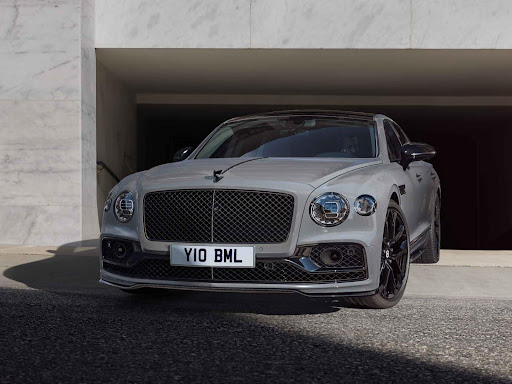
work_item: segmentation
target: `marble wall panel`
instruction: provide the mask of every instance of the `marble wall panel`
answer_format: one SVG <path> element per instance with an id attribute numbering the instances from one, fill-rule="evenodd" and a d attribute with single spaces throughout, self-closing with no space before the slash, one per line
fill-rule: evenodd
<path id="1" fill-rule="evenodd" d="M 411 38 L 412 48 L 433 49 L 512 49 L 512 2 L 508 0 L 412 0 L 412 15 L 411 19 L 412 31 Z"/>
<path id="2" fill-rule="evenodd" d="M 80 205 L 80 137 L 79 133 L 80 101 L 40 101 L 0 100 L 0 185 L 2 185 L 2 196 L 1 205 Z"/>
<path id="3" fill-rule="evenodd" d="M 407 48 L 409 44 L 409 26 L 410 0 L 315 0 L 254 0 L 252 4 L 251 31 L 251 47 L 256 48 Z"/>
<path id="4" fill-rule="evenodd" d="M 156 0 L 152 1 L 130 0 L 96 0 L 96 48 L 207 48 L 248 48 L 250 43 L 250 10 L 251 2 L 247 0 L 217 0 L 213 1 L 195 0 Z"/>
<path id="5" fill-rule="evenodd" d="M 70 0 L 64 1 L 28 1 L 0 0 L 0 99 L 18 100 L 22 99 L 37 100 L 78 100 L 80 96 L 80 48 L 79 44 L 80 20 L 80 2 Z"/>
<path id="6" fill-rule="evenodd" d="M 0 205 L 0 244 L 54 245 L 62 245 L 79 242 L 81 241 L 81 223 L 80 206 L 40 206 L 34 205 L 14 206 Z"/>
<path id="7" fill-rule="evenodd" d="M 95 0 L 81 0 L 81 52 L 81 69 L 80 73 L 81 85 L 81 112 L 80 116 L 81 160 L 81 193 L 82 215 L 82 238 L 86 240 L 99 237 L 99 225 L 97 205 L 96 148 L 96 64 L 94 39 L 95 33 Z"/>

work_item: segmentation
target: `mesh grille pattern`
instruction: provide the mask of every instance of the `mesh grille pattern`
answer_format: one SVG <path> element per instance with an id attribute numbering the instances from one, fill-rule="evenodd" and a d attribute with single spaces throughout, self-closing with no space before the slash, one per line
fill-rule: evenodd
<path id="1" fill-rule="evenodd" d="M 293 196 L 281 193 L 233 190 L 178 190 L 147 193 L 144 200 L 144 220 L 146 235 L 149 240 L 189 242 L 242 243 L 281 243 L 286 241 L 291 227 L 294 205 Z"/>
<path id="2" fill-rule="evenodd" d="M 158 279 L 196 280 L 211 280 L 211 268 L 207 267 L 191 267 L 171 266 L 169 260 L 170 259 L 145 259 L 131 267 L 109 264 L 111 263 L 103 263 L 104 269 L 110 272 L 132 277 Z"/>
<path id="3" fill-rule="evenodd" d="M 312 247 L 310 255 L 311 260 L 320 267 L 325 267 L 324 263 L 321 261 L 320 256 L 322 252 L 327 249 L 336 249 L 342 256 L 339 262 L 333 267 L 340 268 L 347 268 L 358 267 L 363 268 L 365 265 L 365 261 L 364 248 L 358 244 L 343 243 L 339 244 L 324 244 Z M 334 266 L 327 266 L 331 268 Z"/>
<path id="4" fill-rule="evenodd" d="M 178 190 L 172 191 L 148 193 L 144 199 L 144 220 L 146 235 L 149 240 L 177 241 L 190 242 L 211 242 L 211 209 L 213 201 L 213 191 L 209 190 Z"/>
<path id="5" fill-rule="evenodd" d="M 198 267 L 187 267 L 171 266 L 168 259 L 145 259 L 132 267 L 125 267 L 107 263 L 103 264 L 105 270 L 114 273 L 131 277 L 157 279 L 184 280 L 230 282 L 273 283 L 294 283 L 311 282 L 326 283 L 361 280 L 366 279 L 366 270 L 322 273 L 310 273 L 288 262 L 276 262 L 272 263 L 256 262 L 256 268 L 220 268 Z"/>
<path id="6" fill-rule="evenodd" d="M 290 229 L 293 212 L 293 197 L 289 195 L 274 193 L 243 191 L 231 191 L 227 190 L 215 192 L 215 198 L 213 219 L 214 227 L 213 233 L 214 242 L 225 243 L 280 243 L 286 241 Z"/>

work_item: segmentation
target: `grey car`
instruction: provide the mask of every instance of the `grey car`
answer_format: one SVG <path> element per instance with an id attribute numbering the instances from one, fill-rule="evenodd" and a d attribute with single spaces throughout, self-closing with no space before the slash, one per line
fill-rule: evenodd
<path id="1" fill-rule="evenodd" d="M 316 110 L 296 110 L 267 113 L 234 118 L 220 125 L 196 148 L 187 147 L 177 153 L 173 163 L 161 165 L 126 177 L 111 191 L 105 204 L 101 236 L 101 282 L 135 293 L 146 292 L 155 288 L 247 292 L 295 292 L 314 297 L 334 297 L 360 307 L 385 308 L 393 306 L 401 299 L 407 283 L 411 261 L 434 263 L 440 259 L 440 179 L 429 161 L 436 151 L 427 144 L 413 143 L 393 120 L 381 114 Z"/>

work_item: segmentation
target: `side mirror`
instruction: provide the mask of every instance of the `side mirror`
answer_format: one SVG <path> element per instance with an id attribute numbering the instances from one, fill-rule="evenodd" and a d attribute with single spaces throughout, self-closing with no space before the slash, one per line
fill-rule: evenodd
<path id="1" fill-rule="evenodd" d="M 179 150 L 174 154 L 173 158 L 173 162 L 177 162 L 185 160 L 192 152 L 195 149 L 192 147 L 186 147 Z"/>
<path id="2" fill-rule="evenodd" d="M 407 143 L 402 146 L 402 157 L 401 164 L 405 170 L 411 162 L 418 161 L 425 161 L 430 159 L 434 157 L 436 153 L 435 149 L 431 146 L 427 144 L 423 143 Z"/>

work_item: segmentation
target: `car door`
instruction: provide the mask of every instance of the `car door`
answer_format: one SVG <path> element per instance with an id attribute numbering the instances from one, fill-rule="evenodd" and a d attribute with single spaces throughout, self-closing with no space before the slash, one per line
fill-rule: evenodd
<path id="1" fill-rule="evenodd" d="M 432 164 L 424 161 L 416 161 L 409 164 L 409 172 L 415 176 L 418 194 L 415 206 L 419 211 L 418 224 L 420 227 L 420 233 L 422 232 L 430 226 L 431 216 L 431 209 L 432 195 L 435 189 L 435 178 L 437 175 L 434 171 Z M 402 145 L 410 141 L 401 128 L 395 122 L 391 122 Z"/>
<path id="2" fill-rule="evenodd" d="M 412 163 L 407 169 L 403 170 L 401 163 L 401 150 L 402 144 L 394 127 L 390 120 L 384 120 L 384 129 L 390 161 L 396 169 L 397 180 L 401 195 L 400 199 L 402 209 L 404 212 L 409 228 L 410 237 L 411 241 L 420 235 L 424 226 L 423 221 L 423 185 L 424 171 L 421 166 L 420 162 Z"/>

